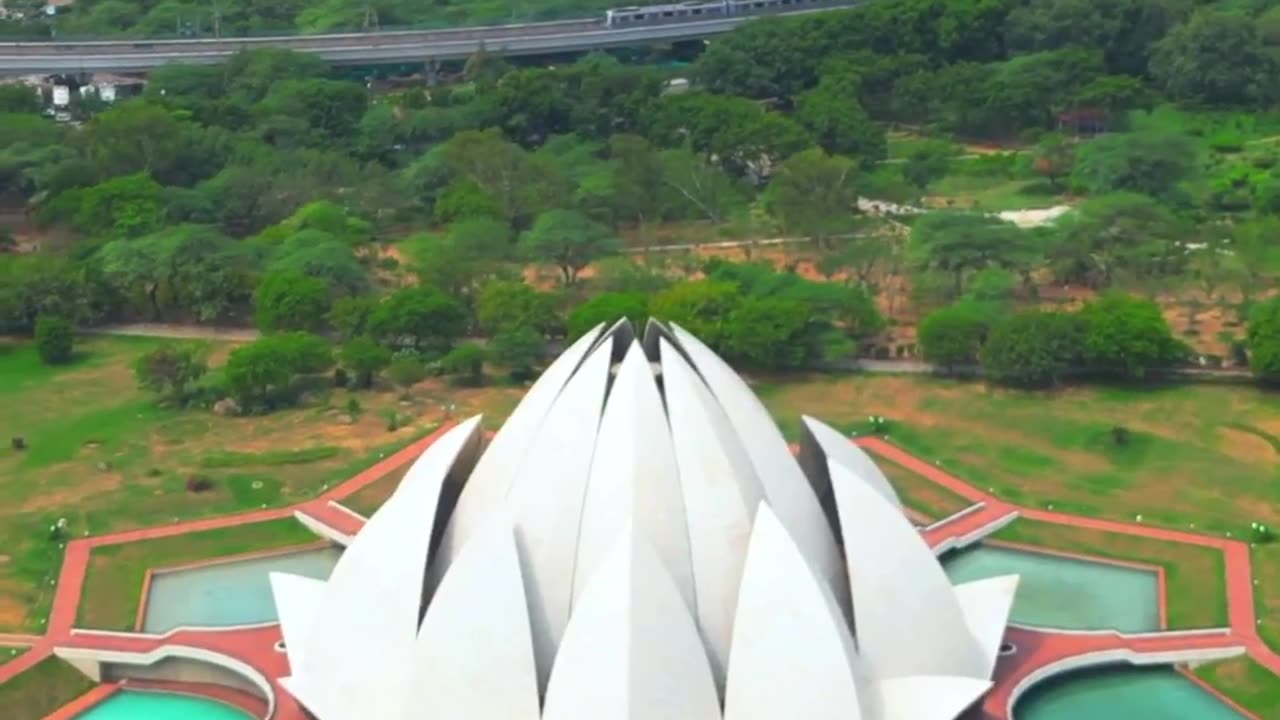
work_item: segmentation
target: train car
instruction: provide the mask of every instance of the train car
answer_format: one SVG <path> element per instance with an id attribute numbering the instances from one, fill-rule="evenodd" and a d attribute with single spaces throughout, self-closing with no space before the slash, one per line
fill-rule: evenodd
<path id="1" fill-rule="evenodd" d="M 687 22 L 723 18 L 729 15 L 728 0 L 691 0 L 691 1 L 674 4 L 622 7 L 606 11 L 605 26 L 612 28 L 622 28 L 638 26 Z"/>

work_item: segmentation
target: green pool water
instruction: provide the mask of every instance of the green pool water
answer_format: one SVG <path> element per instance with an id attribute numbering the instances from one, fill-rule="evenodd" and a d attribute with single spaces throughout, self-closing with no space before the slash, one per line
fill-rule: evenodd
<path id="1" fill-rule="evenodd" d="M 75 720 L 253 720 L 252 716 L 238 709 L 211 700 L 174 694 L 131 691 L 124 691 L 115 694 L 88 711 L 77 716 Z"/>
<path id="2" fill-rule="evenodd" d="M 287 572 L 325 580 L 340 556 L 340 549 L 325 548 L 225 563 L 153 575 L 142 629 L 148 632 L 161 633 L 181 626 L 229 626 L 270 622 L 278 619 L 267 574 L 274 571 Z"/>
<path id="3" fill-rule="evenodd" d="M 1243 720 L 1241 716 L 1202 688 L 1174 671 L 1166 668 L 1145 669 L 1117 667 L 1084 672 L 1060 677 L 1033 688 L 1015 706 L 1014 720 Z"/>
<path id="4" fill-rule="evenodd" d="M 1068 629 L 1115 629 L 1127 632 L 1149 631 L 1159 629 L 1158 582 L 1154 572 L 1139 569 L 985 545 L 979 545 L 949 555 L 943 560 L 947 573 L 955 584 L 1004 574 L 1019 574 L 1021 578 L 1011 615 L 1011 621 L 1018 624 Z"/>

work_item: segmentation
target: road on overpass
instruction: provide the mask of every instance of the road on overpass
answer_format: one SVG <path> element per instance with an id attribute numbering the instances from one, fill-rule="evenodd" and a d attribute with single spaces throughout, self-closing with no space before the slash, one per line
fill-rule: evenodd
<path id="1" fill-rule="evenodd" d="M 294 36 L 166 40 L 0 42 L 0 75 L 100 72 L 145 72 L 170 62 L 217 63 L 240 51 L 264 47 L 276 47 L 311 53 L 334 65 L 398 63 L 463 59 L 481 50 L 507 55 L 537 55 L 696 39 L 726 32 L 758 15 L 618 28 L 605 27 L 602 14 L 600 19 L 559 21 L 443 30 L 414 30 Z M 821 6 L 788 13 L 786 6 L 770 15 L 816 12 L 854 5 L 858 0 L 830 0 Z"/>

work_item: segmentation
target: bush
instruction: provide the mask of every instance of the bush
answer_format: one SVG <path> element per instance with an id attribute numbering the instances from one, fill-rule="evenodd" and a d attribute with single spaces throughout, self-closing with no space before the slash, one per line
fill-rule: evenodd
<path id="1" fill-rule="evenodd" d="M 186 491 L 194 494 L 203 493 L 212 490 L 214 486 L 213 480 L 207 476 L 199 475 L 193 475 L 188 477 L 185 484 Z"/>
<path id="2" fill-rule="evenodd" d="M 262 338 L 232 351 L 225 366 L 224 374 L 230 394 L 243 409 L 268 409 L 294 400 L 293 384 L 296 379 L 326 371 L 332 363 L 331 347 L 319 337 L 301 332 L 292 332 Z"/>
<path id="3" fill-rule="evenodd" d="M 1250 311 L 1247 331 L 1248 353 L 1248 364 L 1255 377 L 1263 383 L 1272 384 L 1280 384 L 1280 297 L 1255 305 Z"/>
<path id="4" fill-rule="evenodd" d="M 1090 370 L 1104 377 L 1120 379 L 1142 379 L 1152 370 L 1172 367 L 1186 359 L 1188 348 L 1174 337 L 1158 305 L 1149 300 L 1121 295 L 1110 295 L 1089 303 L 1079 312 L 1084 324 L 1083 360 Z"/>
<path id="5" fill-rule="evenodd" d="M 924 359 L 939 366 L 946 372 L 953 372 L 958 366 L 972 364 L 976 361 L 989 329 L 989 320 L 981 310 L 972 303 L 961 303 L 935 311 L 924 318 L 919 327 L 919 341 Z"/>
<path id="6" fill-rule="evenodd" d="M 73 354 L 74 332 L 71 323 L 64 318 L 53 316 L 40 316 L 37 320 L 35 326 L 35 343 L 38 356 L 42 362 L 49 365 L 62 364 L 70 361 Z"/>
<path id="7" fill-rule="evenodd" d="M 458 375 L 459 382 L 464 385 L 474 387 L 482 385 L 484 381 L 483 367 L 488 355 L 487 350 L 476 343 L 462 343 L 456 347 L 440 361 L 446 371 Z"/>
<path id="8" fill-rule="evenodd" d="M 134 363 L 134 373 L 140 387 L 153 391 L 180 407 L 189 403 L 193 386 L 208 370 L 205 346 L 193 344 L 172 344 L 159 347 L 139 357 Z"/>
<path id="9" fill-rule="evenodd" d="M 407 388 L 420 382 L 428 376 L 427 368 L 417 357 L 409 355 L 403 355 L 394 358 L 386 369 L 387 376 L 394 384 L 403 388 Z"/>
<path id="10" fill-rule="evenodd" d="M 1064 372 L 1079 361 L 1083 347 L 1083 324 L 1077 316 L 1064 313 L 1032 311 L 1015 314 L 996 324 L 979 354 L 984 372 L 994 382 L 1022 387 L 1049 387 L 1059 383 Z"/>

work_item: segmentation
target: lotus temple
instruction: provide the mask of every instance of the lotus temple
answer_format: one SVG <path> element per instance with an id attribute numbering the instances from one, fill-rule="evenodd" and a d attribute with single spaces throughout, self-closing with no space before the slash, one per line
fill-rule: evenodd
<path id="1" fill-rule="evenodd" d="M 642 329 L 625 320 L 578 338 L 550 365 L 496 433 L 483 430 L 480 416 L 449 424 L 415 447 L 411 468 L 385 504 L 366 520 L 326 495 L 286 510 L 337 548 L 325 573 L 265 571 L 273 613 L 268 620 L 215 627 L 174 626 L 119 633 L 67 627 L 52 637 L 52 652 L 103 684 L 100 701 L 125 687 L 153 688 L 221 701 L 258 717 L 285 720 L 791 720 L 1009 720 L 1022 693 L 1056 674 L 1101 665 L 1164 665 L 1229 657 L 1246 650 L 1231 629 L 1121 631 L 1036 627 L 1010 620 L 1021 586 L 1018 573 L 958 580 L 938 556 L 976 542 L 1018 517 L 1018 508 L 990 499 L 926 527 L 916 522 L 870 454 L 847 436 L 815 418 L 802 417 L 797 442 L 790 445 L 749 385 L 707 346 L 677 325 L 649 321 Z M 88 703 L 56 717 L 82 718 Z"/>

